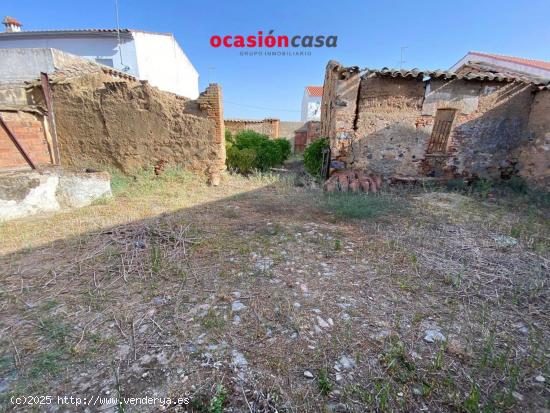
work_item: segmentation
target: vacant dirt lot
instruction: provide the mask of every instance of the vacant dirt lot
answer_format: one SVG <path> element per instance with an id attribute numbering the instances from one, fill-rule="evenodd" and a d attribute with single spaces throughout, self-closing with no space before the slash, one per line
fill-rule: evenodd
<path id="1" fill-rule="evenodd" d="M 192 177 L 174 170 L 157 179 L 146 173 L 131 179 L 115 177 L 115 198 L 81 210 L 0 225 L 0 403 L 9 411 L 176 411 L 227 412 L 498 411 L 547 411 L 550 407 L 550 322 L 549 318 L 550 228 L 548 207 L 524 195 L 478 193 L 471 195 L 432 189 L 388 189 L 382 195 L 325 197 L 319 190 L 295 186 L 292 177 L 225 177 L 221 187 L 209 188 Z M 117 399 L 148 396 L 191 399 L 187 406 L 137 405 L 129 399 L 115 407 Z M 11 397 L 54 395 L 52 405 L 14 407 Z M 57 396 L 78 397 L 88 406 L 58 405 Z"/>

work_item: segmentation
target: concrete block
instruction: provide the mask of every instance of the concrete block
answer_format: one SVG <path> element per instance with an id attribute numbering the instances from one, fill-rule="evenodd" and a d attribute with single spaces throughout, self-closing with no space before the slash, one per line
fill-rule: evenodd
<path id="1" fill-rule="evenodd" d="M 59 181 L 59 177 L 55 175 L 44 175 L 34 172 L 28 173 L 16 173 L 0 177 L 0 221 L 13 219 L 30 215 L 40 212 L 55 211 L 61 208 L 56 196 L 56 191 Z"/>
<path id="2" fill-rule="evenodd" d="M 96 172 L 92 173 L 72 173 L 64 174 L 60 177 L 59 186 L 57 192 L 57 196 L 63 207 L 76 208 L 89 205 L 95 200 L 102 197 L 108 197 L 112 196 L 109 173 L 104 172 Z"/>
<path id="3" fill-rule="evenodd" d="M 111 196 L 110 177 L 107 172 L 95 172 L 91 173 L 81 172 L 68 172 L 57 170 L 50 170 L 46 171 L 19 171 L 0 174 L 0 221 L 15 219 L 43 212 L 58 211 L 65 208 L 73 208 L 85 206 L 91 204 L 95 199 L 106 196 Z"/>

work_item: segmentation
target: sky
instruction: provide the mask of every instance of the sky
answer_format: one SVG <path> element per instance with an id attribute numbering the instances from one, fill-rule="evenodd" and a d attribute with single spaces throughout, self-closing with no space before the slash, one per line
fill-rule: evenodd
<path id="1" fill-rule="evenodd" d="M 517 56 L 550 61 L 550 0 L 503 0 L 495 1 L 473 0 L 432 2 L 369 0 L 312 1 L 300 0 L 285 1 L 247 0 L 241 1 L 119 0 L 120 27 L 160 32 L 172 32 L 200 75 L 200 90 L 212 82 L 221 83 L 223 93 L 225 118 L 257 118 L 274 117 L 283 120 L 299 120 L 301 100 L 306 85 L 322 85 L 325 66 L 329 60 L 336 60 L 345 65 L 375 68 L 400 66 L 402 47 L 404 52 L 402 68 L 448 69 L 470 50 Z M 46 2 L 34 0 L 1 0 L 0 14 L 13 16 L 23 23 L 23 30 L 55 29 L 116 28 L 115 0 L 50 0 Z M 241 56 L 239 51 L 249 49 L 213 48 L 209 39 L 215 35 L 254 35 L 260 30 L 265 33 L 273 30 L 275 35 L 313 35 L 338 36 L 336 48 L 311 48 L 311 56 Z"/>

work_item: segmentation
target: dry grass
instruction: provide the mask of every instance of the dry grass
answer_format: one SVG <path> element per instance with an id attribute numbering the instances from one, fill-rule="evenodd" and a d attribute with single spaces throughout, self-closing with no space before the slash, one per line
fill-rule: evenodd
<path id="1" fill-rule="evenodd" d="M 550 320 L 548 315 L 549 211 L 505 199 L 489 202 L 476 197 L 436 191 L 397 191 L 359 200 L 328 200 L 316 190 L 291 187 L 288 179 L 267 176 L 245 179 L 228 175 L 220 188 L 209 188 L 193 177 L 174 170 L 158 181 L 143 175 L 131 180 L 115 178 L 116 198 L 81 210 L 3 224 L 0 231 L 2 241 L 0 311 L 0 374 L 4 405 L 10 410 L 9 396 L 16 394 L 94 396 L 191 396 L 193 411 L 310 411 L 507 411 L 548 409 Z M 447 338 L 445 343 L 427 343 L 422 339 L 428 329 L 437 329 Z M 518 245 L 501 245 L 502 235 L 516 237 Z M 148 410 L 127 405 L 123 411 Z M 357 212 L 372 206 L 375 214 Z M 303 376 L 306 369 L 314 379 Z"/>

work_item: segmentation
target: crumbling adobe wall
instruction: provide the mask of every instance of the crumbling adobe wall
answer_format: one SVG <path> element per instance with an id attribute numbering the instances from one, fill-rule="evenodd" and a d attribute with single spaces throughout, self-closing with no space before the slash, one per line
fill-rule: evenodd
<path id="1" fill-rule="evenodd" d="M 533 99 L 533 85 L 520 82 L 494 82 L 475 80 L 455 79 L 423 81 L 422 77 L 384 76 L 374 72 L 367 71 L 362 75 L 357 67 L 344 68 L 332 61 L 327 66 L 321 116 L 321 130 L 330 137 L 333 161 L 341 161 L 343 167 L 366 171 L 386 176 L 397 175 L 416 177 L 424 176 L 461 177 L 480 177 L 495 178 L 520 172 L 523 164 L 518 159 L 518 151 L 530 145 L 531 124 L 529 116 Z M 426 154 L 437 110 L 447 108 L 456 109 L 456 115 L 449 138 L 449 145 L 445 154 Z M 546 119 L 550 116 L 541 100 L 538 117 Z M 530 163 L 540 165 L 544 157 Z M 541 174 L 541 167 L 536 166 L 536 174 Z M 544 137 L 538 147 L 542 151 Z M 546 123 L 540 128 L 548 130 Z"/>
<path id="2" fill-rule="evenodd" d="M 332 159 L 346 162 L 351 143 L 356 139 L 355 131 L 357 112 L 357 101 L 361 79 L 358 67 L 343 68 L 339 63 L 331 60 L 328 64 L 326 70 L 323 88 L 323 95 L 321 103 L 321 117 L 320 136 L 329 138 Z"/>
<path id="3" fill-rule="evenodd" d="M 534 186 L 550 191 L 550 90 L 546 89 L 536 93 L 530 114 L 528 127 L 532 134 L 530 142 L 522 147 L 518 151 L 518 156 L 519 160 L 518 164 L 519 174 Z"/>
<path id="4" fill-rule="evenodd" d="M 422 105 L 424 94 L 424 85 L 422 80 L 397 78 L 368 77 L 361 80 L 359 93 L 357 117 L 355 121 L 356 137 L 346 160 L 358 169 L 367 169 L 377 174 L 386 175 L 396 174 L 407 175 L 413 175 L 417 173 L 418 163 L 424 154 L 428 132 L 426 127 L 418 125 L 418 119 L 421 115 Z"/>
<path id="5" fill-rule="evenodd" d="M 53 85 L 53 97 L 61 161 L 63 166 L 86 167 L 110 165 L 127 172 L 143 167 L 148 167 L 160 161 L 180 166 L 188 170 L 205 173 L 213 173 L 222 169 L 225 162 L 225 149 L 223 141 L 223 115 L 221 105 L 221 92 L 218 85 L 212 85 L 195 101 L 156 89 L 145 82 L 118 79 L 96 74 L 71 79 Z"/>

